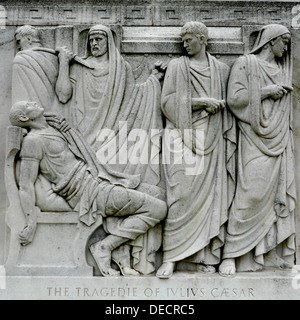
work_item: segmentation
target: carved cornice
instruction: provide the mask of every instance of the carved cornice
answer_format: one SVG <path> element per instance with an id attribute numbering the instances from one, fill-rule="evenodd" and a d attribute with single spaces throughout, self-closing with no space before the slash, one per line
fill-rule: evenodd
<path id="1" fill-rule="evenodd" d="M 7 18 L 6 25 L 20 25 L 27 24 L 45 26 L 88 24 L 102 23 L 107 24 L 120 24 L 124 26 L 170 26 L 181 25 L 187 21 L 196 20 L 201 21 L 210 26 L 239 26 L 243 25 L 277 23 L 283 24 L 287 26 L 291 26 L 293 17 L 292 8 L 299 4 L 299 1 L 242 1 L 232 0 L 228 1 L 220 0 L 196 0 L 188 1 L 170 0 L 166 1 L 158 0 L 136 1 L 138 0 L 127 1 L 118 1 L 114 0 L 104 1 L 87 0 L 67 1 L 50 0 L 30 1 L 5 0 L 0 3 L 5 9 Z"/>

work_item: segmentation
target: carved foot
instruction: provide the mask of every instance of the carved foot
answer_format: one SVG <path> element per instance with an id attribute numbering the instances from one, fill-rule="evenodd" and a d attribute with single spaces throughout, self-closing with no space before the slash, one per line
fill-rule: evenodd
<path id="1" fill-rule="evenodd" d="M 271 250 L 265 257 L 265 266 L 269 267 L 273 267 L 283 269 L 291 269 L 293 266 L 288 263 L 279 256 L 278 255 L 275 251 L 276 250 Z"/>
<path id="2" fill-rule="evenodd" d="M 124 267 L 120 265 L 119 265 L 121 272 L 123 276 L 140 276 L 140 273 L 133 269 L 129 267 Z"/>
<path id="3" fill-rule="evenodd" d="M 98 266 L 100 271 L 104 277 L 116 276 L 120 276 L 120 272 L 115 270 L 111 267 L 111 250 L 107 248 L 103 240 L 90 246 L 90 250 Z"/>
<path id="4" fill-rule="evenodd" d="M 168 263 L 163 263 L 163 264 L 159 269 L 156 274 L 157 277 L 161 279 L 170 279 L 168 278 L 172 277 L 175 267 L 175 262 L 166 262 Z"/>
<path id="5" fill-rule="evenodd" d="M 112 259 L 118 266 L 123 276 L 138 276 L 141 274 L 140 273 L 133 269 L 130 265 L 130 257 L 129 246 L 127 249 L 127 246 L 124 246 L 117 249 L 112 252 Z"/>
<path id="6" fill-rule="evenodd" d="M 236 273 L 235 259 L 225 259 L 221 264 L 219 267 L 219 273 L 220 275 L 225 277 L 232 276 Z"/>
<path id="7" fill-rule="evenodd" d="M 201 264 L 197 266 L 197 271 L 201 273 L 207 273 L 212 274 L 216 272 L 216 271 L 215 267 L 214 267 L 210 265 L 205 265 Z"/>

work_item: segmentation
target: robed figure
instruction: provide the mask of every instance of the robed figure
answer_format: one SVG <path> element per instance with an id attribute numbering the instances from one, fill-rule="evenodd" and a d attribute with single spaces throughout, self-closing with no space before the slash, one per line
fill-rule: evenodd
<path id="1" fill-rule="evenodd" d="M 160 105 L 161 86 L 159 80 L 161 76 L 160 72 L 151 75 L 145 83 L 137 84 L 134 78 L 132 68 L 120 54 L 115 44 L 113 33 L 110 29 L 102 25 L 96 25 L 89 30 L 85 57 L 83 58 L 84 64 L 72 63 L 74 57 L 73 53 L 64 48 L 60 49 L 59 60 L 59 73 L 56 85 L 56 91 L 60 102 L 64 104 L 66 117 L 73 127 L 78 129 L 86 140 L 96 153 L 98 162 L 119 172 L 140 177 L 139 191 L 148 193 L 152 196 L 164 199 L 164 190 L 162 186 L 160 163 L 159 159 L 161 147 L 160 142 L 160 131 L 162 127 L 162 119 Z M 148 238 L 144 236 L 137 239 L 133 246 L 134 267 L 143 273 L 150 273 L 154 271 L 155 259 L 154 255 L 161 245 L 161 229 L 159 225 L 157 228 L 149 231 Z"/>
<path id="2" fill-rule="evenodd" d="M 295 179 L 294 150 L 292 126 L 292 70 L 289 44 L 290 40 L 290 32 L 286 27 L 279 25 L 269 25 L 262 28 L 258 36 L 256 44 L 250 54 L 238 59 L 232 69 L 228 87 L 228 104 L 238 120 L 239 133 L 238 156 L 238 173 L 236 193 L 229 217 L 227 238 L 224 250 L 224 261 L 220 267 L 220 274 L 230 275 L 238 271 L 253 271 L 262 269 L 264 266 L 287 267 L 294 263 L 295 245 L 295 204 L 296 198 Z"/>
<path id="3" fill-rule="evenodd" d="M 13 104 L 20 101 L 35 101 L 37 102 L 48 111 L 53 111 L 57 112 L 62 108 L 59 108 L 59 102 L 56 95 L 55 86 L 58 74 L 58 61 L 56 51 L 43 47 L 40 41 L 39 32 L 35 27 L 27 25 L 17 28 L 15 33 L 16 47 L 17 53 L 13 61 L 12 84 L 12 102 Z"/>
<path id="4" fill-rule="evenodd" d="M 183 27 L 181 35 L 188 55 L 171 61 L 168 66 L 162 93 L 162 108 L 166 118 L 166 128 L 163 143 L 163 161 L 165 168 L 167 191 L 168 214 L 165 224 L 163 238 L 163 264 L 156 276 L 162 278 L 167 278 L 171 277 L 177 263 L 183 261 L 196 264 L 199 271 L 206 272 L 214 272 L 221 258 L 221 251 L 225 238 L 224 227 L 228 217 L 228 209 L 234 193 L 234 161 L 235 139 L 235 124 L 232 115 L 227 111 L 225 106 L 227 83 L 229 72 L 229 67 L 207 53 L 206 48 L 208 33 L 206 26 L 197 22 L 190 22 Z"/>

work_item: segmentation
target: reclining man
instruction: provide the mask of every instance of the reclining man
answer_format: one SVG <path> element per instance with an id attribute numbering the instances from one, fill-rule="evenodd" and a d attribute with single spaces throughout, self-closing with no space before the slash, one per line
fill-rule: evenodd
<path id="1" fill-rule="evenodd" d="M 39 173 L 45 176 L 50 182 L 54 191 L 66 200 L 70 207 L 79 212 L 79 220 L 89 226 L 95 222 L 100 214 L 104 218 L 103 226 L 109 236 L 89 247 L 101 272 L 105 276 L 115 276 L 120 274 L 111 267 L 112 252 L 126 242 L 134 240 L 149 229 L 153 227 L 166 217 L 167 210 L 165 202 L 134 190 L 139 184 L 138 176 L 129 176 L 111 171 L 98 164 L 94 154 L 79 134 L 68 126 L 64 119 L 51 115 L 44 114 L 44 109 L 34 102 L 17 102 L 10 111 L 10 120 L 12 125 L 29 129 L 29 133 L 24 138 L 20 154 L 21 161 L 19 186 L 21 203 L 26 219 L 27 226 L 20 234 L 20 242 L 24 245 L 32 242 L 37 225 L 34 184 Z M 138 274 L 125 264 L 119 266 L 123 274 L 128 275 Z"/>

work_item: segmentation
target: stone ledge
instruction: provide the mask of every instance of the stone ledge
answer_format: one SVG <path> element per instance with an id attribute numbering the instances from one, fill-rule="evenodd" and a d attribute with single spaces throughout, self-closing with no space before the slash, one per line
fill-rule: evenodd
<path id="1" fill-rule="evenodd" d="M 271 270 L 267 271 L 252 273 L 240 273 L 231 278 L 226 278 L 222 277 L 217 274 L 207 275 L 189 272 L 179 272 L 174 275 L 172 279 L 167 280 L 163 280 L 150 276 L 134 278 L 122 277 L 114 278 L 92 277 L 10 277 L 3 278 L 4 282 L 0 288 L 5 285 L 6 289 L 0 290 L 0 300 L 96 300 L 298 300 L 300 297 L 300 267 L 291 271 L 275 271 Z"/>

